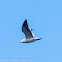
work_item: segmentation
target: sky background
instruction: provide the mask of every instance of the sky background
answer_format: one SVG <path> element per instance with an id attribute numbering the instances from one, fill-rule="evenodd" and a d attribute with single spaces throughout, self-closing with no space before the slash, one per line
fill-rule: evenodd
<path id="1" fill-rule="evenodd" d="M 62 62 L 62 0 L 0 0 L 0 62 Z M 27 19 L 28 23 L 30 28 L 33 29 L 33 34 L 34 32 L 35 37 L 40 37 L 44 39 L 31 43 L 19 43 L 24 37 L 25 39 L 25 36 L 23 32 L 22 31 L 22 25 L 25 19 Z"/>

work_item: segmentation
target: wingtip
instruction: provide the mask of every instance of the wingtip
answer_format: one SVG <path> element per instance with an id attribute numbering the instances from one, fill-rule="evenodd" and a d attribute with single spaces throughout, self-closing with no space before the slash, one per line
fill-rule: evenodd
<path id="1" fill-rule="evenodd" d="M 27 22 L 27 19 L 24 20 Z"/>
<path id="2" fill-rule="evenodd" d="M 26 23 L 27 25 L 27 20 L 26 18 L 23 24 L 23 27 Z"/>

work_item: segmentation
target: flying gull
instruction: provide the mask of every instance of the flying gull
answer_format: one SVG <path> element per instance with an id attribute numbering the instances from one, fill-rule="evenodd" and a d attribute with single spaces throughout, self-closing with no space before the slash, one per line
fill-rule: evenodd
<path id="1" fill-rule="evenodd" d="M 30 43 L 35 41 L 38 40 L 43 39 L 41 38 L 37 38 L 33 36 L 35 35 L 31 32 L 33 31 L 31 28 L 31 31 L 28 25 L 27 20 L 25 20 L 22 26 L 22 32 L 25 34 L 26 38 L 27 39 L 23 39 L 19 42 L 22 43 Z"/>

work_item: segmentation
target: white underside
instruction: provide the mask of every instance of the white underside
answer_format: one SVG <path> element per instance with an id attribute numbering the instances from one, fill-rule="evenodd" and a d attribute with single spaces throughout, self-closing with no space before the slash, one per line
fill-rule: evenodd
<path id="1" fill-rule="evenodd" d="M 19 42 L 22 43 L 28 43 L 33 42 L 37 40 L 40 40 L 42 38 L 27 38 L 29 39 L 24 39 L 21 41 Z"/>

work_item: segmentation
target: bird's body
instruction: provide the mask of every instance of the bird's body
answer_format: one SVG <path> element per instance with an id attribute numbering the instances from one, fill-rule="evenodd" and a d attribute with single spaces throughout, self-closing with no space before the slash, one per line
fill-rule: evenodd
<path id="1" fill-rule="evenodd" d="M 40 40 L 42 38 L 27 38 L 29 39 L 24 39 L 20 42 L 25 43 L 29 43 L 33 42 L 37 40 Z"/>
<path id="2" fill-rule="evenodd" d="M 38 38 L 34 37 L 34 33 L 33 35 L 32 30 L 30 30 L 28 25 L 27 20 L 25 20 L 22 27 L 22 32 L 25 34 L 26 38 L 27 39 L 23 39 L 19 42 L 22 43 L 27 43 L 34 42 L 34 41 L 42 39 L 43 38 Z"/>

